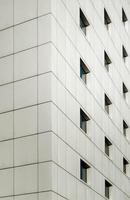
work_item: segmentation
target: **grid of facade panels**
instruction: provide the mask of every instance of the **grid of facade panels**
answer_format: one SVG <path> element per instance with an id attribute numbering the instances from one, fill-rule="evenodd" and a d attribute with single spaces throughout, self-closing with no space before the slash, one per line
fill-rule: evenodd
<path id="1" fill-rule="evenodd" d="M 51 96 L 50 82 L 52 74 L 50 69 L 51 65 L 50 59 L 51 39 L 51 20 L 50 1 L 34 0 L 2 0 L 0 3 L 0 70 L 0 199 L 6 200 L 45 199 L 51 198 L 51 168 L 52 164 L 51 160 L 51 118 L 47 120 L 50 114 L 51 107 L 52 105 L 50 96 Z M 45 64 L 45 59 L 49 62 Z"/>
<path id="2" fill-rule="evenodd" d="M 123 0 L 110 1 L 106 0 L 0 0 L 0 49 L 0 200 L 78 200 L 83 199 L 102 200 L 106 199 L 123 200 L 130 200 L 130 195 L 130 102 L 130 35 L 129 31 L 130 27 L 130 6 L 129 1 Z"/>

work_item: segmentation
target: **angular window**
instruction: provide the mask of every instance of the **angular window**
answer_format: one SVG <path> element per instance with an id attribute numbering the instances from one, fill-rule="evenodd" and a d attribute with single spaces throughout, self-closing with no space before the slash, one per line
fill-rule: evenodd
<path id="1" fill-rule="evenodd" d="M 123 8 L 122 9 L 122 22 L 125 24 L 128 20 L 128 19 L 125 12 Z"/>
<path id="2" fill-rule="evenodd" d="M 126 93 L 128 93 L 128 90 L 125 84 L 123 82 L 122 86 L 124 99 L 125 98 L 126 100 Z"/>
<path id="3" fill-rule="evenodd" d="M 105 136 L 105 152 L 109 157 L 110 155 L 110 147 L 112 144 Z"/>
<path id="4" fill-rule="evenodd" d="M 84 82 L 86 85 L 87 81 L 87 75 L 90 71 L 89 70 L 85 64 L 82 60 L 81 58 L 80 61 L 80 77 Z"/>
<path id="5" fill-rule="evenodd" d="M 86 35 L 86 29 L 88 25 L 89 27 L 89 23 L 82 10 L 80 8 L 80 27 L 85 35 Z"/>
<path id="6" fill-rule="evenodd" d="M 82 109 L 80 109 L 80 127 L 86 134 L 87 132 L 87 124 L 88 120 L 90 120 L 88 116 L 86 115 Z"/>
<path id="7" fill-rule="evenodd" d="M 127 173 L 127 168 L 129 163 L 128 162 L 124 157 L 123 159 L 123 171 L 126 175 Z"/>
<path id="8" fill-rule="evenodd" d="M 107 70 L 108 71 L 109 71 L 109 67 L 112 62 L 111 61 L 109 57 L 105 51 L 104 52 L 104 63 L 105 67 Z"/>
<path id="9" fill-rule="evenodd" d="M 112 184 L 110 183 L 106 180 L 105 181 L 105 197 L 109 199 L 111 194 L 111 190 Z"/>
<path id="10" fill-rule="evenodd" d="M 89 170 L 90 166 L 82 160 L 80 160 L 80 179 L 84 181 L 86 184 L 88 181 L 88 168 Z"/>
<path id="11" fill-rule="evenodd" d="M 123 121 L 123 133 L 125 137 L 127 136 L 127 132 L 128 126 L 124 120 Z"/>
<path id="12" fill-rule="evenodd" d="M 105 24 L 107 29 L 109 29 L 109 26 L 111 22 L 111 20 L 105 8 L 104 10 L 104 24 Z"/>
<path id="13" fill-rule="evenodd" d="M 128 54 L 124 46 L 122 46 L 122 56 L 124 60 L 125 63 L 127 56 L 128 58 Z"/>
<path id="14" fill-rule="evenodd" d="M 105 95 L 105 109 L 108 114 L 109 114 L 110 108 L 110 106 L 112 103 L 106 94 Z"/>

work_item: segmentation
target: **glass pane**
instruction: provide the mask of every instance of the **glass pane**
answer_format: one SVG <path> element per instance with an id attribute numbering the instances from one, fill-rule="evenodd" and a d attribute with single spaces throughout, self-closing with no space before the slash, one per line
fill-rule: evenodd
<path id="1" fill-rule="evenodd" d="M 82 19 L 80 19 L 80 26 L 86 36 L 86 27 Z"/>
<path id="2" fill-rule="evenodd" d="M 105 198 L 106 196 L 109 200 L 109 187 L 106 186 L 105 189 Z"/>
<path id="3" fill-rule="evenodd" d="M 108 114 L 109 114 L 109 105 L 105 105 L 105 109 Z"/>
<path id="4" fill-rule="evenodd" d="M 82 121 L 82 127 L 81 127 L 83 131 L 84 129 L 84 132 L 87 132 L 86 127 L 86 121 Z"/>
<path id="5" fill-rule="evenodd" d="M 108 72 L 109 70 L 109 65 L 107 64 L 105 64 L 105 66 L 107 70 Z"/>
<path id="6" fill-rule="evenodd" d="M 105 152 L 109 157 L 109 147 L 106 143 L 105 146 Z"/>
<path id="7" fill-rule="evenodd" d="M 125 137 L 126 135 L 126 128 L 123 128 L 123 133 Z"/>
<path id="8" fill-rule="evenodd" d="M 85 167 L 84 169 L 82 165 L 81 174 L 81 179 L 85 182 L 87 182 L 87 169 Z"/>
<path id="9" fill-rule="evenodd" d="M 126 163 L 125 165 L 124 163 L 123 168 L 124 173 L 126 173 Z"/>
<path id="10" fill-rule="evenodd" d="M 82 79 L 86 84 L 86 74 L 82 74 Z"/>
<path id="11" fill-rule="evenodd" d="M 80 76 L 82 80 L 86 83 L 86 73 L 84 69 L 82 68 L 84 67 L 80 67 Z"/>

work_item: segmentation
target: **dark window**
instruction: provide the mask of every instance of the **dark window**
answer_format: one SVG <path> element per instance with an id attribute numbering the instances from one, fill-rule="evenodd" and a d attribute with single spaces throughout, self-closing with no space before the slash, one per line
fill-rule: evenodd
<path id="1" fill-rule="evenodd" d="M 110 197 L 110 188 L 112 187 L 112 183 L 111 185 L 106 179 L 105 182 L 105 197 L 109 199 Z"/>
<path id="2" fill-rule="evenodd" d="M 124 99 L 125 97 L 126 99 L 126 94 L 128 91 L 128 90 L 125 84 L 123 82 L 122 86 Z"/>
<path id="3" fill-rule="evenodd" d="M 80 160 L 80 179 L 87 183 L 88 181 L 88 169 L 91 167 L 89 165 L 82 160 Z"/>
<path id="4" fill-rule="evenodd" d="M 129 163 L 128 162 L 124 157 L 123 159 L 123 171 L 126 175 L 127 171 L 127 167 Z"/>
<path id="5" fill-rule="evenodd" d="M 122 46 L 122 56 L 124 60 L 125 61 L 128 56 L 128 54 L 124 46 Z"/>
<path id="6" fill-rule="evenodd" d="M 86 115 L 82 109 L 80 109 L 80 127 L 86 134 L 87 132 L 87 121 L 90 120 L 88 116 Z"/>
<path id="7" fill-rule="evenodd" d="M 89 23 L 87 19 L 81 9 L 80 10 L 80 27 L 86 36 L 86 27 L 89 26 Z"/>
<path id="8" fill-rule="evenodd" d="M 80 76 L 82 80 L 86 83 L 87 83 L 87 74 L 90 72 L 85 64 L 82 60 L 81 58 L 80 60 Z"/>
<path id="9" fill-rule="evenodd" d="M 110 22 L 111 24 L 111 20 L 105 8 L 104 10 L 104 23 L 106 26 L 108 30 L 109 27 Z"/>
<path id="10" fill-rule="evenodd" d="M 110 147 L 112 144 L 105 136 L 105 152 L 109 157 L 110 153 Z"/>
<path id="11" fill-rule="evenodd" d="M 104 52 L 104 64 L 107 70 L 108 72 L 109 70 L 109 65 L 112 63 L 109 57 L 105 51 Z"/>
<path id="12" fill-rule="evenodd" d="M 124 23 L 128 21 L 128 19 L 125 12 L 123 8 L 122 9 L 122 22 L 124 22 Z"/>
<path id="13" fill-rule="evenodd" d="M 105 93 L 105 109 L 108 114 L 109 114 L 109 112 L 110 108 L 109 108 L 112 103 L 111 102 L 107 95 Z"/>
<path id="14" fill-rule="evenodd" d="M 123 133 L 126 138 L 127 133 L 126 135 L 126 133 L 128 128 L 128 126 L 124 120 L 123 121 Z"/>

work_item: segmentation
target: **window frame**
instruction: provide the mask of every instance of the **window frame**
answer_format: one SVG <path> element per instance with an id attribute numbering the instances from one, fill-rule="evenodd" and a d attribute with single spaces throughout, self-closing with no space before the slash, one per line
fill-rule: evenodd
<path id="1" fill-rule="evenodd" d="M 127 56 L 128 58 L 128 54 L 123 44 L 122 47 L 122 57 L 125 63 Z"/>
<path id="2" fill-rule="evenodd" d="M 88 183 L 88 170 L 90 167 L 90 165 L 89 165 L 84 161 L 81 159 L 80 160 L 80 179 L 86 183 Z"/>
<path id="3" fill-rule="evenodd" d="M 90 73 L 90 72 L 88 68 L 81 58 L 80 59 L 80 77 L 86 85 L 87 83 L 87 74 Z M 83 72 L 85 73 L 82 73 Z"/>
<path id="4" fill-rule="evenodd" d="M 127 16 L 124 10 L 124 8 L 122 8 L 122 22 L 125 24 L 128 20 Z"/>
<path id="5" fill-rule="evenodd" d="M 105 197 L 108 199 L 110 199 L 110 189 L 112 186 L 112 185 L 109 181 L 105 180 Z"/>
<path id="6" fill-rule="evenodd" d="M 129 163 L 123 156 L 123 171 L 126 175 L 127 173 L 127 167 L 129 164 Z"/>
<path id="7" fill-rule="evenodd" d="M 80 13 L 79 22 L 80 20 L 79 24 L 80 22 L 80 27 L 83 33 L 86 35 L 86 30 L 89 25 L 90 25 L 84 13 L 80 7 L 79 11 Z"/>
<path id="8" fill-rule="evenodd" d="M 108 14 L 108 13 L 104 7 L 104 23 L 108 31 L 109 27 L 109 26 L 112 22 Z"/>
<path id="9" fill-rule="evenodd" d="M 126 98 L 126 93 L 128 93 L 128 90 L 125 84 L 124 85 L 124 81 L 122 84 L 123 96 L 125 100 Z"/>
<path id="10" fill-rule="evenodd" d="M 109 72 L 109 67 L 112 62 L 107 53 L 106 52 L 105 50 L 104 53 L 104 65 L 107 71 Z"/>
<path id="11" fill-rule="evenodd" d="M 80 127 L 86 134 L 87 132 L 87 123 L 90 119 L 84 111 L 80 108 Z"/>
<path id="12" fill-rule="evenodd" d="M 110 111 L 110 106 L 112 103 L 106 94 L 104 94 L 104 100 L 105 106 L 105 110 L 109 115 Z"/>
<path id="13" fill-rule="evenodd" d="M 123 134 L 126 138 L 127 137 L 127 133 L 126 132 L 128 128 L 128 126 L 126 122 L 125 121 L 124 119 L 123 122 Z"/>
<path id="14" fill-rule="evenodd" d="M 105 136 L 105 153 L 109 158 L 110 156 L 110 147 L 112 144 L 109 139 Z"/>

